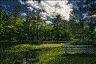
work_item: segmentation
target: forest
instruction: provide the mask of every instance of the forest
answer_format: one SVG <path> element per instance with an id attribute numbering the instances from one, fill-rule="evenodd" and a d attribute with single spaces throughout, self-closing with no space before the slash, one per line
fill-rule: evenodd
<path id="1" fill-rule="evenodd" d="M 88 17 L 82 20 L 80 19 L 82 16 L 83 15 L 82 12 L 81 11 L 87 8 L 88 7 L 82 8 L 84 6 L 80 6 L 79 3 L 81 4 L 83 0 L 78 3 L 79 11 L 77 12 L 81 12 L 73 15 L 72 17 L 71 15 L 69 21 L 65 20 L 61 18 L 62 16 L 58 14 L 57 14 L 55 18 L 52 19 L 54 23 L 55 24 L 49 24 L 49 26 L 47 26 L 47 23 L 41 17 L 40 12 L 35 13 L 37 14 L 32 14 L 26 15 L 27 20 L 23 20 L 23 17 L 20 17 L 20 12 L 19 12 L 15 10 L 20 10 L 21 6 L 19 4 L 17 7 L 13 5 L 15 12 L 13 17 L 11 14 L 7 14 L 7 12 L 2 10 L 0 10 L 0 48 L 0 64 L 74 64 L 96 64 L 96 26 L 96 19 L 95 21 L 96 16 L 93 17 L 96 13 L 96 6 L 95 4 L 91 4 L 91 8 L 90 6 L 88 10 L 92 12 L 87 14 L 92 17 L 89 18 Z M 84 4 L 88 4 L 92 1 L 87 0 Z M 77 24 L 76 20 L 78 17 L 79 19 L 79 21 Z M 46 43 L 43 41 L 49 41 L 52 43 Z M 76 11 L 74 8 L 74 10 L 74 14 Z M 65 42 L 63 41 L 67 41 L 68 42 Z M 89 46 L 89 47 L 87 46 L 88 44 Z M 93 1 L 95 0 L 91 0 Z M 39 30 L 38 28 L 39 26 Z M 79 46 L 80 45 L 82 46 Z M 90 46 L 91 45 L 93 46 Z M 75 47 L 76 46 L 78 47 Z M 83 47 L 84 46 L 86 47 Z"/>
<path id="2" fill-rule="evenodd" d="M 0 10 L 1 17 L 0 20 L 1 20 L 0 23 L 0 44 L 10 45 L 13 44 L 11 45 L 28 43 L 33 44 L 41 44 L 43 40 L 44 41 L 57 41 L 59 43 L 58 41 L 71 41 L 72 44 L 92 44 L 92 45 L 96 44 L 96 33 L 95 28 L 94 28 L 96 24 L 95 17 L 88 18 L 84 20 L 78 19 L 81 21 L 78 23 L 76 23 L 74 19 L 76 17 L 71 16 L 70 20 L 69 21 L 68 23 L 66 20 L 62 20 L 62 19 L 60 15 L 56 15 L 56 16 L 57 17 L 52 20 L 56 23 L 54 25 L 46 26 L 46 22 L 43 20 L 42 20 L 40 15 L 39 12 L 35 15 L 30 14 L 25 17 L 28 19 L 24 20 L 23 19 L 23 18 L 17 15 L 21 14 L 20 13 L 16 11 L 15 16 L 16 17 L 9 15 L 11 14 L 7 14 L 6 11 Z M 85 22 L 85 20 L 91 20 L 91 22 Z M 41 28 L 39 29 L 38 30 L 38 25 Z M 88 28 L 87 26 L 86 24 L 88 24 Z M 94 21 L 95 23 L 93 23 Z"/>

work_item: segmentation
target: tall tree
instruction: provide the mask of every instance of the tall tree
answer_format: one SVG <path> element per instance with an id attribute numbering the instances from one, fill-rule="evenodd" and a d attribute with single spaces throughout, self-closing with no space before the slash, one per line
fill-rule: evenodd
<path id="1" fill-rule="evenodd" d="M 11 20 L 13 19 L 12 18 L 11 15 L 6 13 L 6 11 L 4 11 L 0 10 L 1 16 L 0 21 L 1 19 L 0 24 L 0 29 L 1 27 L 0 34 L 0 39 L 2 40 L 6 40 L 4 41 L 8 40 L 12 40 L 10 39 L 15 35 L 11 35 L 14 33 L 13 29 L 8 28 L 8 26 L 9 26 L 13 25 L 11 24 L 15 22 Z M 9 37 L 8 38 L 8 36 L 9 36 Z"/>
<path id="2" fill-rule="evenodd" d="M 94 39 L 95 36 L 95 32 L 94 31 L 96 29 L 94 28 L 96 26 L 96 17 L 91 17 L 91 18 L 88 18 L 84 20 L 88 20 L 87 24 L 88 24 L 89 28 L 88 30 L 90 31 L 87 33 L 86 37 L 88 37 L 88 40 L 92 40 L 92 41 L 89 41 L 89 43 L 92 43 L 92 41 L 94 42 L 96 42 Z M 94 35 L 93 34 L 94 33 Z M 91 21 L 90 20 L 91 20 Z M 90 21 L 90 22 L 89 22 Z"/>
<path id="3" fill-rule="evenodd" d="M 89 34 L 86 35 L 88 38 L 89 41 L 90 39 L 93 40 L 93 41 L 96 42 L 96 39 L 95 41 L 94 40 L 94 38 L 93 38 L 95 34 L 93 35 L 92 33 L 94 32 L 94 28 L 96 25 L 96 17 L 94 17 L 92 16 L 96 14 L 96 7 L 95 9 L 96 5 L 95 0 L 85 0 L 87 1 L 83 4 L 90 5 L 92 6 L 88 8 L 89 10 L 89 14 L 88 15 L 93 17 L 89 18 L 84 19 L 88 21 L 87 23 L 89 27 L 89 31 L 91 31 L 87 33 Z M 90 36 L 89 37 L 89 35 L 90 35 Z"/>
<path id="4" fill-rule="evenodd" d="M 69 27 L 71 29 L 72 33 L 75 37 L 76 38 L 84 39 L 84 34 L 86 33 L 83 33 L 83 30 L 85 25 L 85 21 L 81 20 L 80 17 L 82 17 L 82 13 L 79 12 L 79 14 L 74 14 L 76 15 L 71 16 L 70 20 L 69 24 L 70 22 Z M 79 19 L 79 23 L 75 23 L 77 22 L 73 21 L 77 19 Z"/>
<path id="5" fill-rule="evenodd" d="M 23 24 L 24 24 L 24 26 L 23 29 L 25 29 L 25 31 L 27 35 L 27 38 L 26 41 L 29 41 L 30 43 L 34 40 L 33 35 L 35 31 L 34 28 L 31 27 L 34 27 L 34 24 L 37 25 L 35 24 L 35 20 L 34 19 L 37 19 L 34 16 L 30 15 L 25 16 L 28 18 L 27 19 Z M 30 26 L 30 23 L 32 26 Z M 33 24 L 34 23 L 34 24 Z M 35 28 L 36 29 L 36 28 Z M 32 36 L 32 37 L 31 36 Z"/>
<path id="6" fill-rule="evenodd" d="M 67 30 L 68 32 L 68 25 L 66 24 L 68 24 L 66 20 L 61 20 L 61 24 L 59 26 L 59 30 L 60 40 L 67 40 L 71 39 L 66 37 L 69 37 Z"/>
<path id="7" fill-rule="evenodd" d="M 15 10 L 20 10 L 21 8 L 21 6 L 19 5 L 16 7 L 17 6 L 12 6 L 15 7 L 14 10 L 16 11 L 14 15 L 15 15 L 15 22 L 16 20 L 17 15 L 18 17 L 18 14 L 21 14 L 19 13 L 20 11 L 19 12 Z"/>
<path id="8" fill-rule="evenodd" d="M 42 26 L 38 28 L 40 28 L 39 31 L 37 30 L 39 32 L 36 32 L 40 35 L 38 35 L 39 41 L 39 43 L 42 43 L 42 41 L 44 38 L 44 34 L 46 26 L 47 25 L 43 25 L 47 23 L 45 21 L 41 19 L 41 15 L 39 11 L 36 15 L 37 17 L 36 21 L 37 19 L 37 25 Z"/>
<path id="9" fill-rule="evenodd" d="M 57 13 L 56 18 L 52 19 L 53 21 L 54 23 L 55 21 L 55 26 L 54 27 L 55 29 L 53 30 L 57 31 L 56 37 L 57 39 L 55 40 L 59 41 L 59 34 L 58 29 L 59 31 L 58 26 L 61 22 L 62 19 L 60 15 L 58 14 Z M 57 23 L 57 27 L 56 25 Z"/>
<path id="10" fill-rule="evenodd" d="M 14 17 L 15 17 L 15 22 L 14 25 L 18 29 L 16 34 L 18 34 L 18 35 L 14 36 L 17 41 L 20 42 L 20 43 L 23 42 L 24 39 L 26 38 L 24 37 L 24 32 L 22 30 L 25 30 L 21 28 L 22 27 L 21 25 L 23 24 L 21 22 L 23 20 L 21 16 L 21 19 L 18 20 L 18 18 L 20 18 L 20 13 L 19 13 L 20 11 L 18 12 L 17 10 L 20 10 L 21 9 L 21 6 L 19 5 L 17 7 L 16 6 L 13 6 L 13 7 L 16 7 L 14 9 L 15 10 Z M 20 22 L 19 25 L 18 22 Z M 21 20 L 21 21 L 19 21 L 19 20 Z M 19 34 L 18 32 L 20 32 Z M 19 36 L 19 35 L 21 35 Z M 19 16 L 18 16 L 19 15 Z M 21 19 L 22 19 L 22 20 Z M 22 37 L 22 38 L 21 37 Z M 24 38 L 23 37 L 24 37 Z M 20 39 L 21 38 L 21 39 Z"/>
<path id="11" fill-rule="evenodd" d="M 36 15 L 33 14 L 33 15 L 30 14 L 30 15 L 25 16 L 27 17 L 27 19 L 26 22 L 24 22 L 24 24 L 27 31 L 26 32 L 28 37 L 27 39 L 28 42 L 30 40 L 30 44 L 33 41 L 36 42 L 39 37 L 39 42 L 40 42 L 40 39 L 42 43 L 42 36 L 39 36 L 38 33 L 40 34 L 40 31 L 42 29 L 38 30 L 38 25 L 42 25 L 43 20 L 41 18 L 39 14 L 39 12 Z M 29 26 L 30 24 L 31 26 Z M 32 39 L 30 40 L 30 39 Z M 40 38 L 41 38 L 41 39 Z M 32 40 L 32 41 L 31 40 Z"/>
<path id="12" fill-rule="evenodd" d="M 88 22 L 85 23 L 88 24 L 90 30 L 93 32 L 94 28 L 96 25 L 96 17 L 92 17 L 90 18 L 83 19 Z"/>

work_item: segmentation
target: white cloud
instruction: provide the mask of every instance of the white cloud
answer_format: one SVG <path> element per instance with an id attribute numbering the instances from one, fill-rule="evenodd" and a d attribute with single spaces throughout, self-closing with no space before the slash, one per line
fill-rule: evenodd
<path id="1" fill-rule="evenodd" d="M 63 1 L 41 1 L 40 5 L 39 3 L 38 5 L 37 1 L 26 1 L 25 4 L 30 5 L 30 7 L 26 7 L 30 9 L 28 10 L 31 11 L 34 9 L 31 7 L 34 7 L 38 9 L 42 9 L 46 11 L 47 12 L 41 12 L 39 13 L 43 16 L 41 17 L 43 20 L 47 20 L 45 19 L 49 20 L 47 18 L 48 15 L 50 18 L 54 18 L 55 17 L 57 13 L 61 15 L 61 18 L 65 20 L 69 20 L 70 13 L 72 10 L 72 4 L 70 4 L 66 5 L 68 1 L 66 0 L 67 1 L 63 0 L 65 1 L 61 0 Z M 50 21 L 46 21 L 47 24 L 48 22 L 48 24 L 53 22 Z M 25 3 L 23 2 L 19 2 L 22 3 L 24 4 Z M 58 5 L 56 8 L 56 3 Z M 54 17 L 52 17 L 52 16 L 53 16 Z"/>
<path id="2" fill-rule="evenodd" d="M 36 8 L 39 9 L 37 8 L 41 9 L 40 6 L 39 6 L 37 1 L 27 1 L 26 3 L 28 6 L 29 4 L 31 8 L 31 6 Z"/>
<path id="3" fill-rule="evenodd" d="M 31 7 L 26 7 L 29 8 L 32 12 L 33 8 Z"/>
<path id="4" fill-rule="evenodd" d="M 23 4 L 25 3 L 20 0 L 18 1 L 22 4 Z"/>
<path id="5" fill-rule="evenodd" d="M 26 13 L 21 13 L 22 16 L 26 16 Z"/>
<path id="6" fill-rule="evenodd" d="M 46 21 L 46 24 L 50 24 L 48 23 L 54 24 L 50 21 Z"/>
<path id="7" fill-rule="evenodd" d="M 96 17 L 96 15 L 88 16 L 87 12 L 86 14 L 81 14 L 84 15 L 83 19 L 87 18 Z"/>
<path id="8" fill-rule="evenodd" d="M 69 8 L 72 7 L 71 3 L 70 5 L 64 5 L 66 4 L 64 0 L 64 2 L 60 1 L 53 1 L 43 2 L 42 0 L 41 4 L 45 7 L 42 8 L 46 8 L 45 9 L 48 14 L 46 14 L 52 18 L 51 15 L 53 16 L 57 16 L 56 15 L 58 12 L 62 17 L 63 15 L 62 19 L 64 16 L 66 19 L 67 20 L 68 20 L 69 16 L 68 18 L 69 15 L 67 15 L 71 13 L 69 12 L 73 10 Z M 54 8 L 55 4 L 57 4 L 62 8 L 55 7 Z M 66 18 L 65 15 L 66 16 L 68 17 Z M 54 11 L 54 15 L 53 13 Z M 67 2 L 67 1 L 66 0 L 66 2 Z"/>

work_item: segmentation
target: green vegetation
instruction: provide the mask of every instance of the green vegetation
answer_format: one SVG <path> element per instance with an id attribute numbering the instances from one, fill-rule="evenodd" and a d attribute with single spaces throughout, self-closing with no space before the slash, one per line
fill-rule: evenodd
<path id="1" fill-rule="evenodd" d="M 74 21 L 70 19 L 71 22 L 69 23 L 66 22 L 66 20 L 62 20 L 60 15 L 57 15 L 55 19 L 53 19 L 55 23 L 56 22 L 58 23 L 58 26 L 56 26 L 56 23 L 55 25 L 51 25 L 47 27 L 46 28 L 46 23 L 44 26 L 45 21 L 41 19 L 39 13 L 38 13 L 35 15 L 29 15 L 25 16 L 27 17 L 27 20 L 25 21 L 18 16 L 15 18 L 19 18 L 15 21 L 15 19 L 14 21 L 15 17 L 13 17 L 9 14 L 8 16 L 5 11 L 0 10 L 2 12 L 1 17 L 2 15 L 1 19 L 0 28 L 1 28 L 0 37 L 1 38 L 0 42 L 15 42 L 13 43 L 17 42 L 17 44 L 21 44 L 19 43 L 24 44 L 24 43 L 37 44 L 41 44 L 43 40 L 44 41 L 58 41 L 59 44 L 59 41 L 74 41 L 74 45 L 76 41 L 77 42 L 83 42 L 84 45 L 84 43 L 87 44 L 94 44 L 92 43 L 96 44 L 95 41 L 96 37 L 95 39 L 96 34 L 95 30 L 91 31 L 91 30 L 87 28 L 85 24 L 82 24 L 82 22 L 77 23 Z M 41 25 L 39 30 L 38 28 L 39 24 L 40 25 Z M 36 41 L 39 40 L 39 43 Z M 58 22 L 59 20 L 59 24 Z M 31 23 L 31 27 L 30 25 Z M 26 39 L 26 43 L 25 41 Z M 94 18 L 95 20 L 95 17 Z M 24 22 L 21 22 L 22 21 Z M 82 27 L 83 26 L 85 27 Z"/>
<path id="2" fill-rule="evenodd" d="M 6 14 L 6 11 L 4 11 L 0 10 L 1 15 L 0 22 L 0 53 L 1 55 L 0 60 L 0 64 L 19 64 L 23 62 L 23 59 L 26 59 L 26 61 L 31 62 L 33 63 L 31 64 L 57 64 L 55 63 L 60 64 L 79 64 L 89 64 L 96 63 L 94 59 L 96 58 L 96 33 L 94 29 L 96 23 L 91 23 L 93 22 L 87 23 L 85 21 L 78 19 L 80 20 L 79 24 L 72 20 L 76 18 L 72 17 L 71 17 L 68 23 L 67 21 L 62 19 L 60 15 L 56 15 L 56 19 L 55 17 L 53 20 L 55 23 L 55 25 L 51 25 L 47 27 L 46 26 L 46 22 L 43 20 L 42 20 L 40 15 L 39 12 L 35 15 L 27 15 L 26 18 L 28 18 L 24 21 L 21 16 L 21 18 L 17 15 L 19 15 L 19 12 L 16 12 L 15 17 L 11 16 L 10 14 Z M 80 52 L 74 51 L 76 52 L 68 52 L 66 56 L 64 53 L 66 52 L 60 50 L 64 49 L 60 47 L 62 46 L 63 44 L 67 45 L 67 43 L 73 45 L 83 45 L 87 44 L 88 45 L 92 45 L 93 47 L 91 49 L 95 50 L 89 54 L 86 54 L 84 51 Z M 42 41 L 52 41 L 52 40 L 54 41 L 49 44 L 47 44 L 44 46 L 40 46 L 45 43 Z M 70 41 L 65 44 L 66 43 L 62 42 L 62 45 L 60 41 Z M 95 19 L 96 17 L 94 17 L 89 19 L 91 19 L 91 21 L 95 21 L 92 19 Z M 46 45 L 49 45 L 50 48 L 46 48 L 45 49 Z M 85 26 L 88 24 L 89 28 Z M 40 26 L 40 29 L 38 29 L 38 26 Z M 56 24 L 56 23 L 58 23 L 57 27 Z M 15 10 L 17 9 L 16 7 Z M 39 48 L 36 47 L 38 46 Z M 88 20 L 87 18 L 86 20 Z M 30 55 L 31 53 L 31 57 Z M 38 40 L 40 41 L 37 41 Z M 55 47 L 57 48 L 54 48 Z"/>
<path id="3" fill-rule="evenodd" d="M 18 45 L 7 48 L 5 50 L 0 50 L 1 51 L 2 51 L 1 54 L 1 58 L 5 58 L 0 60 L 2 61 L 2 64 L 4 63 L 4 64 L 6 63 L 10 64 L 11 63 L 15 64 L 17 63 L 19 64 L 23 62 L 23 58 L 24 59 L 27 61 L 28 61 L 27 64 L 29 63 L 28 62 L 33 62 L 31 63 L 34 64 L 44 64 L 44 63 L 46 64 L 51 63 L 49 64 L 61 63 L 65 64 L 64 63 L 66 64 L 67 63 L 71 64 L 69 63 L 74 64 L 72 63 L 76 64 L 79 63 L 77 64 L 82 63 L 80 64 L 86 63 L 84 64 L 90 63 L 88 64 L 95 63 L 96 59 L 95 59 L 96 57 L 96 49 L 94 48 L 89 49 L 91 50 L 95 50 L 92 52 L 89 53 L 91 54 L 86 54 L 86 51 L 76 51 L 72 52 L 74 51 L 70 52 L 66 52 L 68 53 L 65 55 L 65 51 L 60 51 L 66 49 L 61 47 L 61 46 L 54 48 L 51 47 L 43 48 L 47 46 L 46 45 L 43 47 L 35 47 L 40 45 L 37 45 L 23 44 L 22 45 Z M 89 63 L 88 61 L 91 61 L 91 62 Z M 95 61 L 92 61 L 90 60 L 94 60 Z M 52 46 L 52 44 L 49 45 Z M 30 55 L 31 53 L 31 57 Z M 77 59 L 78 57 L 78 61 Z"/>

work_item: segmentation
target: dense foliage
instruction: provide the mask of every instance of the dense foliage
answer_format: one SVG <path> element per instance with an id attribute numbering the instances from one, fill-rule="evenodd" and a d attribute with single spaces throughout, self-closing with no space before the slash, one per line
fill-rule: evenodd
<path id="1" fill-rule="evenodd" d="M 95 27 L 94 23 L 90 22 L 92 23 L 88 23 L 89 29 L 87 26 L 86 28 L 86 23 L 82 20 L 78 19 L 81 21 L 78 23 L 77 23 L 72 19 L 76 19 L 75 18 L 71 16 L 70 20 L 69 21 L 68 23 L 66 20 L 62 20 L 61 16 L 60 15 L 56 15 L 56 16 L 57 17 L 52 20 L 56 23 L 53 25 L 49 25 L 51 26 L 46 27 L 46 22 L 43 20 L 42 20 L 40 15 L 39 12 L 35 15 L 33 14 L 34 15 L 29 15 L 25 16 L 28 18 L 25 20 L 24 20 L 18 16 L 18 15 L 14 17 L 9 14 L 6 14 L 6 11 L 4 11 L 0 10 L 1 15 L 0 30 L 1 28 L 0 33 L 0 42 L 12 42 L 10 43 L 14 42 L 22 44 L 27 43 L 34 44 L 38 44 L 36 43 L 41 44 L 43 40 L 44 41 L 67 41 L 71 40 L 71 41 L 75 39 L 79 39 L 79 41 L 78 42 L 74 42 L 78 44 L 79 42 L 89 44 L 87 43 L 91 44 L 96 42 L 96 34 L 95 30 L 91 30 L 91 29 L 95 28 L 91 26 L 94 25 Z M 90 18 L 94 21 L 93 19 L 95 19 L 95 17 L 92 17 L 94 18 Z M 41 28 L 39 29 L 38 30 L 38 25 Z M 57 23 L 57 27 L 56 25 Z M 37 41 L 38 40 L 40 41 Z"/>

